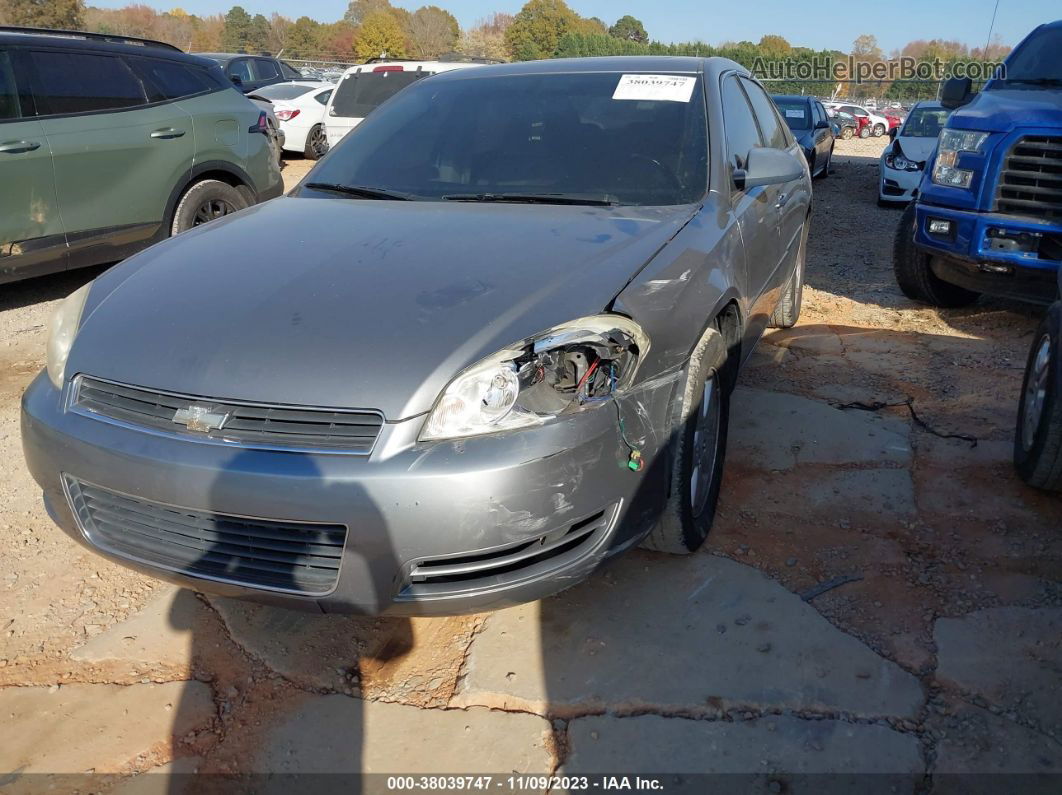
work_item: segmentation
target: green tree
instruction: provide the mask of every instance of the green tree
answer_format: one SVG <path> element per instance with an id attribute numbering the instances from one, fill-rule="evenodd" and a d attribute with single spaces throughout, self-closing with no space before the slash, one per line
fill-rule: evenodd
<path id="1" fill-rule="evenodd" d="M 625 15 L 619 19 L 612 27 L 608 29 L 608 34 L 615 38 L 627 40 L 644 44 L 650 40 L 642 22 L 630 15 Z"/>
<path id="2" fill-rule="evenodd" d="M 303 16 L 298 18 L 288 31 L 286 43 L 286 55 L 292 58 L 310 58 L 316 55 L 321 47 L 320 35 L 321 31 L 321 24 L 307 16 Z"/>
<path id="3" fill-rule="evenodd" d="M 395 15 L 385 11 L 378 11 L 370 14 L 365 18 L 358 30 L 354 45 L 355 54 L 362 59 L 384 56 L 399 58 L 407 56 L 406 39 L 405 32 Z"/>
<path id="4" fill-rule="evenodd" d="M 264 15 L 256 14 L 252 19 L 248 30 L 247 51 L 257 53 L 270 50 L 269 44 L 271 32 L 270 24 Z"/>
<path id="5" fill-rule="evenodd" d="M 240 6 L 234 6 L 225 16 L 225 25 L 221 40 L 221 45 L 226 51 L 235 52 L 246 52 L 251 38 L 252 24 L 252 17 Z"/>
<path id="6" fill-rule="evenodd" d="M 579 18 L 563 0 L 528 0 L 506 31 L 506 42 L 513 57 L 517 60 L 530 60 L 553 57 L 557 49 L 559 40 L 574 26 Z"/>
<path id="7" fill-rule="evenodd" d="M 83 3 L 79 0 L 6 0 L 6 16 L 10 24 L 22 26 L 63 29 L 81 29 L 83 22 Z"/>

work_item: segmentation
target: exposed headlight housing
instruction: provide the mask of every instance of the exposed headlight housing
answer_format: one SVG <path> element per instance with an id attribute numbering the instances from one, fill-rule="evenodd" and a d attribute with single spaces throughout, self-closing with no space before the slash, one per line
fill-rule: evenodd
<path id="1" fill-rule="evenodd" d="M 607 314 L 579 319 L 551 329 L 488 357 L 462 372 L 446 387 L 429 416 L 420 437 L 423 441 L 461 438 L 538 425 L 556 416 L 588 409 L 601 404 L 630 386 L 640 363 L 649 349 L 649 338 L 637 323 L 623 316 Z"/>
<path id="2" fill-rule="evenodd" d="M 68 357 L 79 327 L 82 314 L 92 283 L 83 286 L 63 300 L 52 316 L 49 325 L 47 345 L 47 370 L 50 381 L 58 389 L 62 389 L 64 381 L 64 372 Z"/>
<path id="3" fill-rule="evenodd" d="M 939 185 L 969 189 L 974 174 L 972 170 L 956 168 L 958 156 L 962 152 L 979 153 L 990 133 L 984 132 L 945 129 L 940 134 L 936 159 L 932 175 L 933 182 Z"/>
<path id="4" fill-rule="evenodd" d="M 918 171 L 921 167 L 919 163 L 915 161 L 911 161 L 901 154 L 895 154 L 891 152 L 885 155 L 884 161 L 887 168 L 900 171 Z"/>

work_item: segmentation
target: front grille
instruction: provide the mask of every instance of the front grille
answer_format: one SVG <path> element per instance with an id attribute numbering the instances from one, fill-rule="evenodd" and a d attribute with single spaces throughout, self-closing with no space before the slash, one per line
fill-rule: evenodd
<path id="1" fill-rule="evenodd" d="M 998 212 L 1049 220 L 1062 220 L 1062 136 L 1024 136 L 1013 145 L 1007 155 L 1000 175 L 996 196 L 996 208 Z"/>
<path id="2" fill-rule="evenodd" d="M 486 551 L 422 560 L 415 563 L 398 598 L 423 598 L 499 586 L 532 574 L 544 574 L 549 571 L 562 568 L 582 558 L 595 548 L 611 527 L 619 507 L 614 505 L 534 539 Z"/>
<path id="3" fill-rule="evenodd" d="M 344 525 L 306 523 L 248 518 L 169 506 L 124 495 L 66 477 L 71 506 L 87 538 L 103 550 L 131 560 L 186 575 L 276 591 L 321 596 L 332 590 L 338 577 L 347 531 Z"/>
<path id="4" fill-rule="evenodd" d="M 378 412 L 277 406 L 229 401 L 182 395 L 118 384 L 82 375 L 77 381 L 73 406 L 84 413 L 108 418 L 122 423 L 202 440 L 235 443 L 250 447 L 316 449 L 325 449 L 365 454 L 370 452 L 383 424 L 383 418 Z M 213 414 L 226 417 L 223 426 L 199 433 L 173 421 L 177 411 L 198 405 Z"/>

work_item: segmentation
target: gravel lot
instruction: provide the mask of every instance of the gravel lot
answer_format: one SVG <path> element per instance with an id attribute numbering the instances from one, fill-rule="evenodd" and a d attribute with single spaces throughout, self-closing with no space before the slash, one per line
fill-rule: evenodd
<path id="1" fill-rule="evenodd" d="M 87 554 L 50 523 L 21 458 L 18 397 L 44 362 L 45 324 L 57 301 L 99 272 L 77 272 L 0 287 L 0 557 L 0 713 L 0 770 L 135 774 L 142 771 L 443 770 L 512 770 L 614 770 L 641 757 L 625 753 L 649 736 L 647 766 L 750 772 L 787 769 L 830 770 L 826 756 L 851 769 L 909 773 L 920 790 L 934 773 L 980 771 L 1062 772 L 1062 586 L 1062 503 L 1022 486 L 1010 468 L 1010 444 L 1022 370 L 1038 312 L 1016 304 L 986 299 L 966 309 L 941 311 L 913 304 L 900 294 L 891 272 L 891 240 L 900 212 L 877 208 L 875 186 L 882 139 L 837 141 L 833 173 L 817 183 L 803 315 L 796 329 L 768 333 L 742 376 L 718 524 L 704 552 L 683 560 L 638 551 L 561 597 L 488 616 L 406 621 L 306 616 L 183 593 Z M 49 711 L 68 722 L 72 735 L 52 734 L 39 717 Z M 729 750 L 732 767 L 703 757 L 705 745 Z M 291 186 L 309 164 L 292 158 L 283 173 Z M 848 581 L 816 597 L 805 590 L 840 579 Z M 310 748 L 313 734 L 328 727 L 330 741 Z"/>

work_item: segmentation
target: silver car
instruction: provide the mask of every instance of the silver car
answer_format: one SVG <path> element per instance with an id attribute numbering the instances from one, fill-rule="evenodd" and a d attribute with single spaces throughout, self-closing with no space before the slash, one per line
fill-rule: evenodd
<path id="1" fill-rule="evenodd" d="M 23 396 L 25 457 L 54 520 L 73 538 L 113 560 L 195 589 L 332 612 L 444 614 L 491 609 L 545 596 L 578 582 L 607 559 L 639 543 L 679 554 L 698 549 L 712 526 L 725 454 L 730 396 L 738 368 L 768 325 L 791 326 L 800 311 L 811 189 L 806 161 L 765 91 L 739 64 L 716 58 L 609 58 L 510 64 L 450 72 L 418 81 L 385 104 L 330 152 L 290 194 L 161 243 L 113 268 L 65 300 L 51 325 L 47 367 Z"/>

